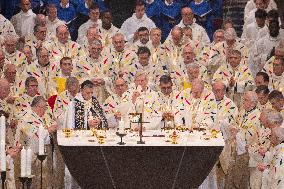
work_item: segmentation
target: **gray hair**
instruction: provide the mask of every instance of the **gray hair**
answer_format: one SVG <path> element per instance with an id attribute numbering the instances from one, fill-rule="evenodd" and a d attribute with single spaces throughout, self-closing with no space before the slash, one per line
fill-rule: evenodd
<path id="1" fill-rule="evenodd" d="M 94 39 L 89 45 L 89 46 L 94 45 L 101 45 L 102 47 L 102 43 L 101 40 L 97 39 Z"/>
<path id="2" fill-rule="evenodd" d="M 114 34 L 112 38 L 120 37 L 124 38 L 122 39 L 126 41 L 125 35 L 123 33 L 117 32 L 119 33 Z"/>
<path id="3" fill-rule="evenodd" d="M 12 40 L 17 42 L 19 39 L 19 37 L 17 35 L 13 34 L 7 34 L 6 36 L 5 34 L 4 41 L 5 42 L 9 40 Z"/>
<path id="4" fill-rule="evenodd" d="M 255 91 L 249 91 L 245 92 L 244 96 L 245 95 L 249 96 L 250 100 L 255 104 L 259 103 L 258 102 L 258 97 Z"/>
<path id="5" fill-rule="evenodd" d="M 146 72 L 142 70 L 138 70 L 135 75 L 135 78 L 137 78 L 143 75 L 145 75 L 146 78 L 148 78 L 148 76 Z"/>
<path id="6" fill-rule="evenodd" d="M 269 123 L 274 124 L 281 125 L 283 123 L 283 119 L 281 113 L 277 112 L 276 110 L 272 110 L 267 113 L 267 118 L 269 122 Z"/>
<path id="7" fill-rule="evenodd" d="M 196 63 L 191 63 L 186 65 L 186 69 L 190 69 L 188 68 L 195 69 L 200 69 L 200 66 Z"/>
<path id="8" fill-rule="evenodd" d="M 225 91 L 226 90 L 226 86 L 224 82 L 221 80 L 215 80 L 212 84 L 212 88 L 215 88 L 213 87 L 219 84 L 223 86 L 223 90 Z"/>
<path id="9" fill-rule="evenodd" d="M 225 34 L 225 30 L 221 29 L 219 29 L 215 31 L 213 35 L 214 37 L 215 35 L 215 34 L 220 32 L 221 33 Z"/>
<path id="10" fill-rule="evenodd" d="M 66 81 L 66 88 L 67 88 L 71 86 L 78 85 L 79 87 L 79 82 L 77 78 L 75 77 L 68 77 Z"/>

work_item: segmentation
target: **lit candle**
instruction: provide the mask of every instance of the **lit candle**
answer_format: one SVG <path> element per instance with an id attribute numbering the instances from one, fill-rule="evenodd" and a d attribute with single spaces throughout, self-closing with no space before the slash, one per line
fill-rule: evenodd
<path id="1" fill-rule="evenodd" d="M 74 109 L 74 104 L 75 103 L 71 102 L 70 103 L 69 107 L 70 106 L 67 113 L 67 119 L 66 123 L 65 128 L 73 128 L 74 123 L 75 125 L 74 120 L 74 114 L 73 112 L 75 108 Z"/>
<path id="2" fill-rule="evenodd" d="M 5 142 L 6 131 L 5 118 L 6 117 L 2 116 L 0 118 L 0 140 Z"/>
<path id="3" fill-rule="evenodd" d="M 5 118 L 6 117 L 2 116 L 0 118 L 0 138 L 1 142 L 0 151 L 0 155 L 1 171 L 6 171 L 6 151 L 5 147 L 6 135 L 6 131 Z"/>
<path id="4" fill-rule="evenodd" d="M 2 172 L 6 171 L 6 158 L 5 145 L 5 141 L 1 140 L 0 149 L 0 155 L 1 169 Z"/>
<path id="5" fill-rule="evenodd" d="M 27 166 L 26 162 L 27 158 L 26 160 L 27 156 L 27 152 L 24 147 L 21 151 L 21 177 L 26 177 L 27 176 L 26 173 L 26 167 L 27 169 L 26 164 Z"/>
<path id="6" fill-rule="evenodd" d="M 123 120 L 120 120 L 119 123 L 119 128 L 118 132 L 121 134 L 124 134 L 125 132 L 125 124 Z"/>
<path id="7" fill-rule="evenodd" d="M 38 131 L 39 143 L 39 147 L 38 154 L 40 155 L 44 155 L 44 129 L 42 125 L 40 125 Z"/>
<path id="8" fill-rule="evenodd" d="M 26 150 L 26 176 L 31 176 L 31 170 L 32 156 L 32 151 L 30 148 Z"/>

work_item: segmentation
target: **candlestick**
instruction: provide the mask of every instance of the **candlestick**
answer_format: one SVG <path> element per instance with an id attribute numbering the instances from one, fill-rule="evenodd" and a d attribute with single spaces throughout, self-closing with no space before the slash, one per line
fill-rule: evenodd
<path id="1" fill-rule="evenodd" d="M 39 151 L 38 149 L 39 155 L 44 155 L 44 129 L 42 125 L 40 125 L 38 130 L 39 144 Z"/>
<path id="2" fill-rule="evenodd" d="M 21 177 L 23 176 L 19 177 L 19 179 L 22 184 L 22 189 L 26 188 L 25 187 L 25 184 L 28 178 L 29 177 Z"/>
<path id="3" fill-rule="evenodd" d="M 6 142 L 5 144 L 6 138 L 6 130 L 5 117 L 2 115 L 0 118 L 0 141 L 1 139 L 0 148 L 0 161 L 1 165 L 0 170 L 3 171 L 1 172 L 6 171 L 6 151 L 5 146 Z"/>
<path id="4" fill-rule="evenodd" d="M 32 156 L 32 151 L 30 148 L 26 150 L 26 176 L 31 176 L 31 170 Z"/>
<path id="5" fill-rule="evenodd" d="M 21 151 L 21 177 L 26 177 L 27 176 L 26 173 L 26 162 L 27 154 L 25 153 L 27 153 L 25 148 L 24 147 Z"/>
<path id="6" fill-rule="evenodd" d="M 6 171 L 6 154 L 5 147 L 5 143 L 2 139 L 0 145 L 0 156 L 1 168 L 1 172 L 4 171 Z"/>
<path id="7" fill-rule="evenodd" d="M 6 136 L 5 138 L 6 134 L 6 128 L 5 121 L 5 117 L 2 115 L 0 118 L 0 140 L 2 141 L 3 140 L 5 144 L 5 142 Z"/>
<path id="8" fill-rule="evenodd" d="M 46 159 L 47 155 L 42 155 L 38 154 L 37 157 L 40 161 L 41 163 L 41 177 L 40 181 L 41 189 L 43 188 L 43 175 L 42 177 L 43 170 L 42 169 L 43 165 L 43 161 Z"/>
<path id="9" fill-rule="evenodd" d="M 1 171 L 1 175 L 2 187 L 4 189 L 5 188 L 6 176 L 6 171 Z"/>
<path id="10" fill-rule="evenodd" d="M 125 132 L 125 124 L 123 120 L 120 120 L 119 123 L 119 127 L 118 131 L 120 134 L 124 134 Z"/>

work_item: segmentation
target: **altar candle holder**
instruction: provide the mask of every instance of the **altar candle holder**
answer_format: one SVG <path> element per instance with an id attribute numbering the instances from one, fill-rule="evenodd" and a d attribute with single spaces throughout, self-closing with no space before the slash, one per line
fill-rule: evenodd
<path id="1" fill-rule="evenodd" d="M 32 176 L 28 177 L 19 177 L 19 179 L 22 184 L 22 189 L 25 189 L 25 185 L 27 185 L 27 189 L 30 189 L 31 187 L 32 180 Z"/>
<path id="2" fill-rule="evenodd" d="M 135 116 L 139 116 L 139 118 L 138 122 L 131 122 L 134 123 L 138 123 L 140 127 L 139 128 L 139 136 L 140 140 L 136 142 L 138 143 L 136 144 L 145 144 L 145 141 L 142 140 L 143 134 L 143 123 L 150 123 L 148 122 L 143 122 L 142 119 L 142 113 L 130 113 L 130 115 Z"/>
<path id="3" fill-rule="evenodd" d="M 6 171 L 1 171 L 1 175 L 2 187 L 4 189 L 5 188 L 6 176 Z"/>
<path id="4" fill-rule="evenodd" d="M 123 137 L 127 135 L 128 134 L 124 133 L 116 132 L 116 135 L 120 137 L 121 141 L 116 144 L 123 145 L 127 144 L 124 142 L 123 141 Z"/>
<path id="5" fill-rule="evenodd" d="M 40 173 L 41 174 L 40 177 L 40 183 L 41 189 L 43 189 L 43 169 L 42 171 L 43 165 L 43 161 L 46 159 L 47 155 L 46 154 L 42 155 L 37 154 L 37 158 L 40 162 L 41 166 L 40 164 L 41 169 L 39 170 L 41 170 Z"/>

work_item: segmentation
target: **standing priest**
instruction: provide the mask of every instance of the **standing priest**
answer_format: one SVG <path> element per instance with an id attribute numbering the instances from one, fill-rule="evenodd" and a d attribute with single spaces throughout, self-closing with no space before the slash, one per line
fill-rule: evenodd
<path id="1" fill-rule="evenodd" d="M 108 128 L 108 123 L 106 118 L 104 112 L 99 103 L 94 95 L 94 85 L 91 81 L 87 80 L 81 84 L 81 90 L 70 104 L 66 113 L 64 123 L 65 127 L 77 129 L 90 129 L 91 127 L 104 128 Z"/>

